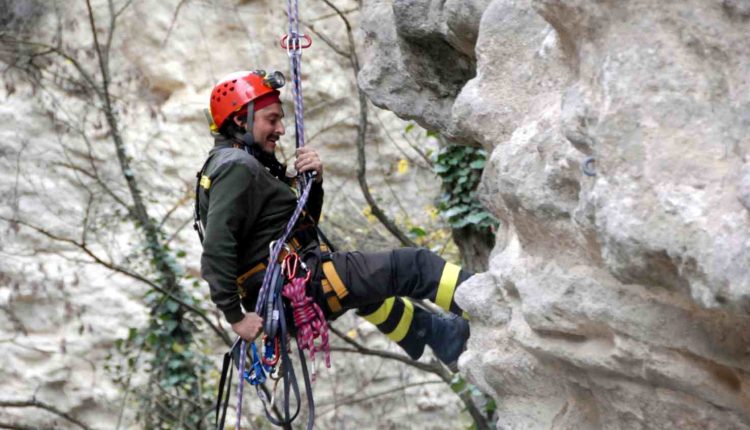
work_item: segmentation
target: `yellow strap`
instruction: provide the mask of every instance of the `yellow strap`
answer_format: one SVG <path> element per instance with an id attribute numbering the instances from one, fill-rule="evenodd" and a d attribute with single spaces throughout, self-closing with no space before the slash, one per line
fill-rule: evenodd
<path id="1" fill-rule="evenodd" d="M 325 295 L 326 293 L 326 299 L 330 310 L 335 313 L 340 312 L 342 308 L 340 302 L 335 294 L 328 295 L 329 292 L 332 292 L 332 288 L 330 284 L 327 279 L 323 278 L 321 282 L 323 289 Z"/>
<path id="2" fill-rule="evenodd" d="M 342 309 L 341 305 L 337 298 L 334 296 L 328 296 L 327 301 L 329 308 L 332 312 L 337 313 L 341 311 Z"/>
<path id="3" fill-rule="evenodd" d="M 404 298 L 401 300 L 403 300 L 405 307 L 401 319 L 398 324 L 396 328 L 392 332 L 387 334 L 387 338 L 388 337 L 395 342 L 399 342 L 405 338 L 410 328 L 413 318 L 413 305 L 411 301 Z"/>
<path id="4" fill-rule="evenodd" d="M 391 297 L 386 299 L 377 310 L 370 314 L 363 316 L 364 319 L 375 325 L 379 325 L 385 322 L 393 307 L 395 301 L 395 297 Z"/>
<path id="5" fill-rule="evenodd" d="M 436 297 L 435 304 L 447 311 L 450 311 L 450 307 L 458 280 L 460 270 L 460 267 L 452 263 L 446 262 L 442 273 Z"/>
<path id="6" fill-rule="evenodd" d="M 200 186 L 207 190 L 209 189 L 211 185 L 211 181 L 210 177 L 206 176 L 207 175 L 202 175 L 200 181 Z"/>
<path id="7" fill-rule="evenodd" d="M 322 266 L 325 276 L 331 284 L 339 299 L 344 299 L 348 295 L 348 291 L 335 269 L 334 264 L 330 261 L 326 261 L 328 262 L 324 262 Z"/>
<path id="8" fill-rule="evenodd" d="M 253 275 L 258 272 L 265 269 L 266 265 L 263 263 L 259 263 L 248 271 L 236 279 L 237 284 L 239 285 L 243 284 L 245 280 L 246 280 Z"/>

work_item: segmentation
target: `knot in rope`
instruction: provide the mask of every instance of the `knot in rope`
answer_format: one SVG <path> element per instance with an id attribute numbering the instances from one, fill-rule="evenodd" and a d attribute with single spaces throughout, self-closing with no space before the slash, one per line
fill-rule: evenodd
<path id="1" fill-rule="evenodd" d="M 325 355 L 325 361 L 326 367 L 330 368 L 330 352 L 328 327 L 326 323 L 324 314 L 316 302 L 306 295 L 306 279 L 301 277 L 296 277 L 289 281 L 284 287 L 282 295 L 290 300 L 293 310 L 294 323 L 297 328 L 297 340 L 300 345 L 300 348 L 309 350 L 310 358 L 313 364 L 313 382 L 315 379 L 315 353 L 322 351 Z M 320 345 L 316 345 L 314 341 L 319 336 L 321 340 Z"/>

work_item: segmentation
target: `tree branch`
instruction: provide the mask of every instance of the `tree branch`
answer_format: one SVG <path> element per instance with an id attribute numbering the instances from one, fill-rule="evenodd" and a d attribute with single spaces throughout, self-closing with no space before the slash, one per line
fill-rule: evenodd
<path id="1" fill-rule="evenodd" d="M 357 85 L 359 108 L 359 115 L 357 139 L 357 178 L 362 192 L 365 199 L 369 205 L 372 213 L 390 233 L 400 241 L 403 246 L 412 247 L 418 247 L 418 245 L 405 234 L 401 230 L 386 214 L 377 203 L 371 193 L 366 178 L 366 160 L 365 147 L 368 123 L 368 111 L 366 95 L 362 89 Z M 349 58 L 354 76 L 355 84 L 360 68 L 351 26 L 345 14 L 332 3 L 328 0 L 321 0 L 337 13 L 343 21 L 346 28 L 349 46 L 348 53 L 345 57 Z M 331 43 L 331 48 L 338 52 L 344 50 Z M 320 38 L 328 44 L 329 38 Z"/>
<path id="2" fill-rule="evenodd" d="M 38 42 L 33 42 L 15 38 L 5 34 L 0 34 L 0 41 L 33 47 L 45 49 L 44 53 L 54 53 L 61 57 L 74 66 L 74 67 L 89 85 L 91 89 L 95 91 L 99 97 L 102 97 L 101 89 L 96 84 L 93 78 L 82 66 L 76 59 L 67 53 L 59 46 L 54 46 Z"/>
<path id="3" fill-rule="evenodd" d="M 10 423 L 0 422 L 0 429 L 21 430 L 56 430 L 56 428 L 41 429 L 38 427 L 30 427 L 23 425 L 14 423 Z"/>
<path id="4" fill-rule="evenodd" d="M 171 35 L 173 29 L 178 17 L 179 13 L 181 9 L 188 0 L 180 0 L 174 11 L 169 27 L 165 36 L 161 44 L 162 48 L 165 47 Z"/>
<path id="5" fill-rule="evenodd" d="M 355 353 L 380 357 L 400 362 L 423 371 L 429 372 L 440 376 L 442 366 L 435 362 L 431 363 L 425 363 L 413 360 L 410 358 L 401 354 L 368 348 L 347 336 L 335 327 L 329 324 L 329 330 L 345 342 L 353 347 L 353 349 L 340 347 L 331 346 L 331 350 L 335 351 Z"/>
<path id="6" fill-rule="evenodd" d="M 368 401 L 380 397 L 406 390 L 406 389 L 421 386 L 433 384 L 443 384 L 443 380 L 427 380 L 429 381 L 424 381 L 405 384 L 362 397 L 357 398 L 340 400 L 336 401 L 332 408 L 326 411 L 322 411 L 319 415 L 324 415 L 337 409 L 342 406 L 351 405 Z M 356 392 L 359 393 L 361 389 Z"/>
<path id="7" fill-rule="evenodd" d="M 30 400 L 0 400 L 0 407 L 17 408 L 22 408 L 33 407 L 42 409 L 52 413 L 72 423 L 85 430 L 91 430 L 93 429 L 67 413 L 61 411 L 53 406 L 39 401 L 35 399 Z M 6 427 L 9 428 L 25 428 L 23 427 Z"/>
<path id="8" fill-rule="evenodd" d="M 217 333 L 220 337 L 227 345 L 231 345 L 232 341 L 224 331 L 213 323 L 205 313 L 177 296 L 172 292 L 165 289 L 156 283 L 139 274 L 130 271 L 109 261 L 104 260 L 95 253 L 86 245 L 75 240 L 68 238 L 59 236 L 44 229 L 21 220 L 8 218 L 0 215 L 0 219 L 9 223 L 13 223 L 27 227 L 55 241 L 66 243 L 75 247 L 82 251 L 91 258 L 95 262 L 113 271 L 124 275 L 141 282 L 168 297 L 187 309 L 194 313 L 206 323 L 213 331 Z"/>
<path id="9" fill-rule="evenodd" d="M 368 348 L 347 336 L 336 328 L 329 325 L 329 330 L 354 348 L 331 347 L 332 351 L 348 352 L 381 357 L 388 359 L 395 360 L 418 369 L 435 374 L 445 383 L 451 386 L 453 379 L 453 375 L 447 368 L 436 361 L 428 364 L 416 361 L 402 355 Z M 461 392 L 456 393 L 462 401 L 475 422 L 478 430 L 490 430 L 487 420 L 483 415 L 472 399 L 471 394 L 467 389 Z"/>

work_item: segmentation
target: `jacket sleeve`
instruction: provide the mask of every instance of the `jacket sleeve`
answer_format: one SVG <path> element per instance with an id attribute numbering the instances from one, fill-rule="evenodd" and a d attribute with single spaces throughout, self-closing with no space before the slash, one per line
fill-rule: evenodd
<path id="1" fill-rule="evenodd" d="M 316 223 L 318 223 L 322 212 L 324 193 L 322 182 L 313 182 L 308 200 L 305 207 Z"/>
<path id="2" fill-rule="evenodd" d="M 238 274 L 238 251 L 240 234 L 243 225 L 253 225 L 259 214 L 259 205 L 254 205 L 256 188 L 250 185 L 257 179 L 253 171 L 244 163 L 230 163 L 219 168 L 218 174 L 212 178 L 209 196 L 209 205 L 206 221 L 205 236 L 201 261 L 201 270 L 203 278 L 209 283 L 211 299 L 224 314 L 229 323 L 239 322 L 244 316 L 236 282 Z"/>

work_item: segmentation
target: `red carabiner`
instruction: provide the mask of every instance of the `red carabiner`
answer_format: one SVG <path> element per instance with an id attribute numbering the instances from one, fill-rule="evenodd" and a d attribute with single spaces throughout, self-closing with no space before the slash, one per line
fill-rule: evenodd
<path id="1" fill-rule="evenodd" d="M 300 34 L 302 35 L 298 35 L 296 40 L 303 39 L 305 40 L 306 44 L 299 44 L 297 47 L 301 49 L 305 49 L 310 47 L 312 43 L 312 40 L 310 36 L 305 34 Z M 287 50 L 291 49 L 295 49 L 294 43 L 290 47 L 288 44 L 289 34 L 286 34 L 281 37 L 280 44 L 281 48 Z"/>
<path id="2" fill-rule="evenodd" d="M 269 366 L 274 366 L 278 363 L 280 356 L 280 343 L 278 339 L 279 338 L 275 338 L 273 343 L 274 345 L 273 350 L 274 348 L 274 357 L 267 359 L 265 354 L 261 354 L 261 361 L 265 364 Z M 267 335 L 263 335 L 262 344 L 267 345 Z"/>
<path id="3" fill-rule="evenodd" d="M 285 258 L 283 262 L 283 268 L 288 280 L 291 280 L 295 278 L 297 273 L 297 269 L 299 265 L 299 257 L 294 251 L 290 251 Z"/>

